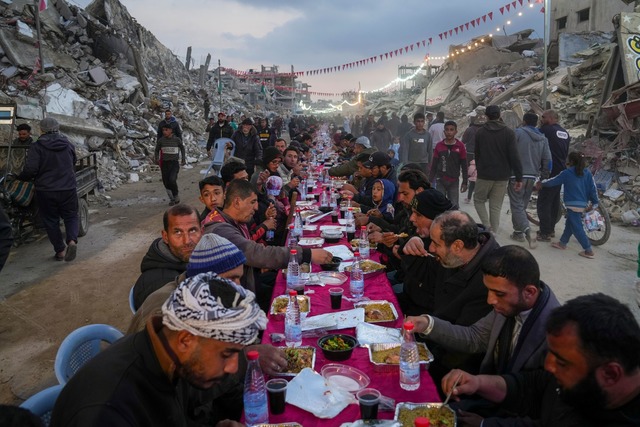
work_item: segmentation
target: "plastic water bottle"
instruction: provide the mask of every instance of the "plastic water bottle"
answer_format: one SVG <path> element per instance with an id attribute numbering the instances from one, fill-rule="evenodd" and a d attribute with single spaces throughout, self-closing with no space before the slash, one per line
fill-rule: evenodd
<path id="1" fill-rule="evenodd" d="M 297 292 L 293 290 L 289 290 L 289 302 L 286 309 L 285 318 L 285 342 L 288 347 L 299 347 L 302 343 L 302 334 L 300 312 L 297 296 Z"/>
<path id="2" fill-rule="evenodd" d="M 293 231 L 296 237 L 301 237 L 303 232 L 303 223 L 300 212 L 300 208 L 296 209 L 296 213 L 294 221 L 294 229 Z"/>
<path id="3" fill-rule="evenodd" d="M 361 226 L 360 238 L 358 246 L 360 255 L 361 255 L 362 259 L 368 259 L 370 255 L 370 248 L 368 238 L 368 232 L 366 226 Z"/>
<path id="4" fill-rule="evenodd" d="M 323 207 L 327 207 L 329 204 L 327 193 L 327 190 L 329 189 L 323 189 L 320 199 L 320 206 Z"/>
<path id="5" fill-rule="evenodd" d="M 360 252 L 356 251 L 354 255 L 354 259 L 353 263 L 351 267 L 350 280 L 350 291 L 352 295 L 356 300 L 360 300 L 364 295 L 364 275 L 361 266 Z"/>
<path id="6" fill-rule="evenodd" d="M 297 249 L 290 249 L 290 259 L 287 268 L 287 275 L 286 279 L 287 285 L 287 290 L 294 290 L 298 287 L 299 281 L 299 276 L 300 270 L 299 265 L 297 261 Z"/>
<path id="7" fill-rule="evenodd" d="M 420 385 L 420 374 L 419 355 L 417 346 L 413 332 L 414 326 L 413 322 L 405 322 L 403 326 L 403 336 L 400 353 L 400 386 L 402 389 L 410 391 L 418 389 Z"/>
<path id="8" fill-rule="evenodd" d="M 245 422 L 248 426 L 269 423 L 267 399 L 267 395 L 264 378 L 258 360 L 260 354 L 256 351 L 249 351 L 247 354 L 248 364 L 245 378 L 243 398 L 244 408 Z"/>
<path id="9" fill-rule="evenodd" d="M 345 215 L 346 227 L 347 239 L 350 241 L 355 238 L 355 220 L 352 207 L 349 207 Z"/>
<path id="10" fill-rule="evenodd" d="M 296 234 L 295 236 L 294 228 L 294 224 L 290 224 L 289 227 L 289 233 L 288 237 L 287 246 L 290 249 L 296 247 L 298 244 L 298 240 Z"/>
<path id="11" fill-rule="evenodd" d="M 333 208 L 336 208 L 337 206 L 337 202 L 338 196 L 336 192 L 331 192 L 330 202 L 329 206 Z"/>

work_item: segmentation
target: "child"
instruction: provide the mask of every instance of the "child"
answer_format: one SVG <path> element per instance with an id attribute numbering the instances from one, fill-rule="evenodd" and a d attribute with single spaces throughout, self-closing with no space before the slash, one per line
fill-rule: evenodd
<path id="1" fill-rule="evenodd" d="M 224 204 L 224 183 L 222 179 L 217 176 L 208 176 L 199 182 L 200 195 L 199 200 L 205 205 L 205 209 L 200 216 L 201 223 L 210 213 L 222 208 Z"/>
<path id="2" fill-rule="evenodd" d="M 395 186 L 391 181 L 384 179 L 379 179 L 374 182 L 372 190 L 372 197 L 375 207 L 366 213 L 369 215 L 383 218 L 386 220 L 392 220 L 394 215 L 394 208 L 393 206 L 394 194 L 396 190 Z"/>
<path id="3" fill-rule="evenodd" d="M 469 204 L 472 199 L 472 195 L 474 190 L 477 177 L 477 172 L 475 162 L 475 160 L 470 160 L 468 168 L 468 181 L 469 181 L 467 197 L 465 199 L 465 203 Z"/>
<path id="4" fill-rule="evenodd" d="M 388 149 L 387 153 L 390 159 L 390 165 L 393 167 L 397 167 L 399 164 L 400 163 L 397 157 L 396 151 L 392 148 Z"/>
<path id="5" fill-rule="evenodd" d="M 594 255 L 591 244 L 584 230 L 583 223 L 583 215 L 590 201 L 592 208 L 596 208 L 599 201 L 595 184 L 592 174 L 585 166 L 586 162 L 583 153 L 575 151 L 569 154 L 566 169 L 556 176 L 537 184 L 537 188 L 564 185 L 564 194 L 563 198 L 567 213 L 564 231 L 558 242 L 553 242 L 551 246 L 558 249 L 565 250 L 571 236 L 574 235 L 584 249 L 579 255 L 586 258 L 593 259 Z"/>
<path id="6" fill-rule="evenodd" d="M 429 177 L 430 183 L 436 179 L 436 189 L 444 194 L 455 205 L 459 205 L 459 192 L 463 193 L 467 191 L 467 186 L 468 182 L 467 171 L 466 149 L 464 144 L 455 137 L 457 133 L 457 124 L 453 121 L 447 121 L 444 125 L 444 131 L 445 139 L 437 143 L 434 150 Z M 462 183 L 459 187 L 459 177 L 462 173 Z"/>

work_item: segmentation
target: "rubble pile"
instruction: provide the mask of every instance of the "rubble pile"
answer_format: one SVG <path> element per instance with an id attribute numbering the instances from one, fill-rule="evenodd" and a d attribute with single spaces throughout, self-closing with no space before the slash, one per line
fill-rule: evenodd
<path id="1" fill-rule="evenodd" d="M 205 135 L 204 98 L 218 86 L 212 74 L 208 75 L 204 86 L 198 86 L 198 70 L 188 71 L 178 58 L 135 20 L 117 0 L 95 0 L 84 10 L 60 0 L 50 0 L 48 8 L 40 14 L 44 72 L 39 72 L 36 26 L 33 1 L 15 0 L 11 2 L 0 2 L 0 103 L 16 104 L 16 123 L 30 123 L 34 136 L 39 135 L 38 123 L 43 117 L 42 104 L 46 105 L 47 114 L 60 122 L 61 130 L 75 143 L 79 157 L 96 151 L 99 165 L 99 178 L 105 191 L 116 188 L 124 182 L 156 179 L 158 174 L 152 163 L 158 124 L 163 117 L 165 109 L 171 108 L 182 127 L 188 163 L 196 163 L 204 154 Z M 237 91 L 229 90 L 222 94 L 224 109 L 253 115 L 255 107 L 247 103 Z M 0 126 L 0 146 L 6 145 L 11 135 L 10 126 Z M 211 112 L 221 110 L 217 97 L 211 100 Z"/>

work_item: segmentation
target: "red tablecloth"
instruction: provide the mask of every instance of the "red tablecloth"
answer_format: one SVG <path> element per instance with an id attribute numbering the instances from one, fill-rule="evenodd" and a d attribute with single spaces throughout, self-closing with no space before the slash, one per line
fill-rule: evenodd
<path id="1" fill-rule="evenodd" d="M 358 347 L 354 351 L 352 356 L 349 360 L 339 363 L 348 364 L 361 370 L 368 375 L 371 381 L 369 386 L 378 390 L 384 395 L 392 398 L 399 402 L 439 402 L 440 400 L 434 384 L 427 371 L 422 371 L 420 388 L 415 391 L 407 391 L 400 389 L 398 372 L 380 373 L 374 372 L 373 367 L 369 360 L 367 349 Z M 345 422 L 350 422 L 360 419 L 359 407 L 355 404 L 350 405 L 334 418 L 329 420 L 318 418 L 312 414 L 287 403 L 285 412 L 280 415 L 270 415 L 270 423 L 297 422 L 306 427 L 321 426 L 338 426 Z M 396 298 L 384 273 L 365 279 L 365 296 L 373 300 L 387 300 L 394 304 L 399 314 L 399 319 L 393 324 L 385 324 L 385 326 L 401 327 L 403 317 Z M 305 290 L 314 290 L 309 296 L 311 303 L 311 311 L 310 316 L 332 312 L 328 290 L 331 286 L 307 286 Z M 263 343 L 271 343 L 270 333 L 284 333 L 284 315 L 277 316 L 269 315 L 269 322 L 263 338 Z M 304 338 L 302 346 L 316 346 L 316 363 L 314 368 L 318 373 L 326 363 L 335 363 L 325 359 L 322 352 L 317 346 L 317 338 Z M 286 294 L 286 281 L 281 272 L 277 276 L 273 297 Z M 381 419 L 393 419 L 393 412 L 379 412 L 377 416 Z M 341 310 L 353 309 L 353 304 L 343 298 Z M 326 225 L 331 224 L 331 217 L 327 216 L 314 225 Z M 350 296 L 348 279 L 342 286 L 346 296 Z M 340 332 L 355 336 L 355 328 L 339 330 Z M 312 237 L 319 236 L 319 231 L 314 232 L 304 232 L 304 237 Z M 371 259 L 378 261 L 378 254 L 374 251 L 371 255 Z M 338 244 L 350 245 L 345 237 Z M 313 266 L 313 272 L 321 270 L 319 266 Z"/>

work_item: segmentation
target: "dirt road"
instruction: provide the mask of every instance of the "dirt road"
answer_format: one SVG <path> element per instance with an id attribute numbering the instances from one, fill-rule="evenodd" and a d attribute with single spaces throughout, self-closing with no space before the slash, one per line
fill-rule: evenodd
<path id="1" fill-rule="evenodd" d="M 0 277 L 0 403 L 17 404 L 39 390 L 56 383 L 53 364 L 58 346 L 67 334 L 81 326 L 93 323 L 108 323 L 124 331 L 131 317 L 128 301 L 128 293 L 139 274 L 140 262 L 151 241 L 160 235 L 162 214 L 167 207 L 166 195 L 157 172 L 151 183 L 128 184 L 108 194 L 111 199 L 108 205 L 91 204 L 90 219 L 91 225 L 88 235 L 80 239 L 77 259 L 71 263 L 53 261 L 53 251 L 47 239 L 22 246 L 14 250 Z M 578 256 L 579 247 L 573 240 L 565 252 L 543 245 L 533 251 L 541 266 L 543 280 L 551 286 L 562 302 L 583 293 L 604 292 L 630 304 L 636 317 L 640 319 L 640 311 L 634 302 L 633 286 L 636 272 L 637 245 L 640 238 L 638 229 L 614 227 L 611 240 L 605 245 L 596 249 L 596 260 L 588 260 Z M 179 180 L 182 200 L 199 207 L 200 203 L 197 199 L 197 184 L 202 164 L 191 169 L 181 170 Z M 498 240 L 503 245 L 511 243 L 508 236 L 511 229 L 506 200 Z M 475 216 L 473 206 L 463 204 L 462 208 Z M 555 233 L 563 231 L 560 223 Z"/>

